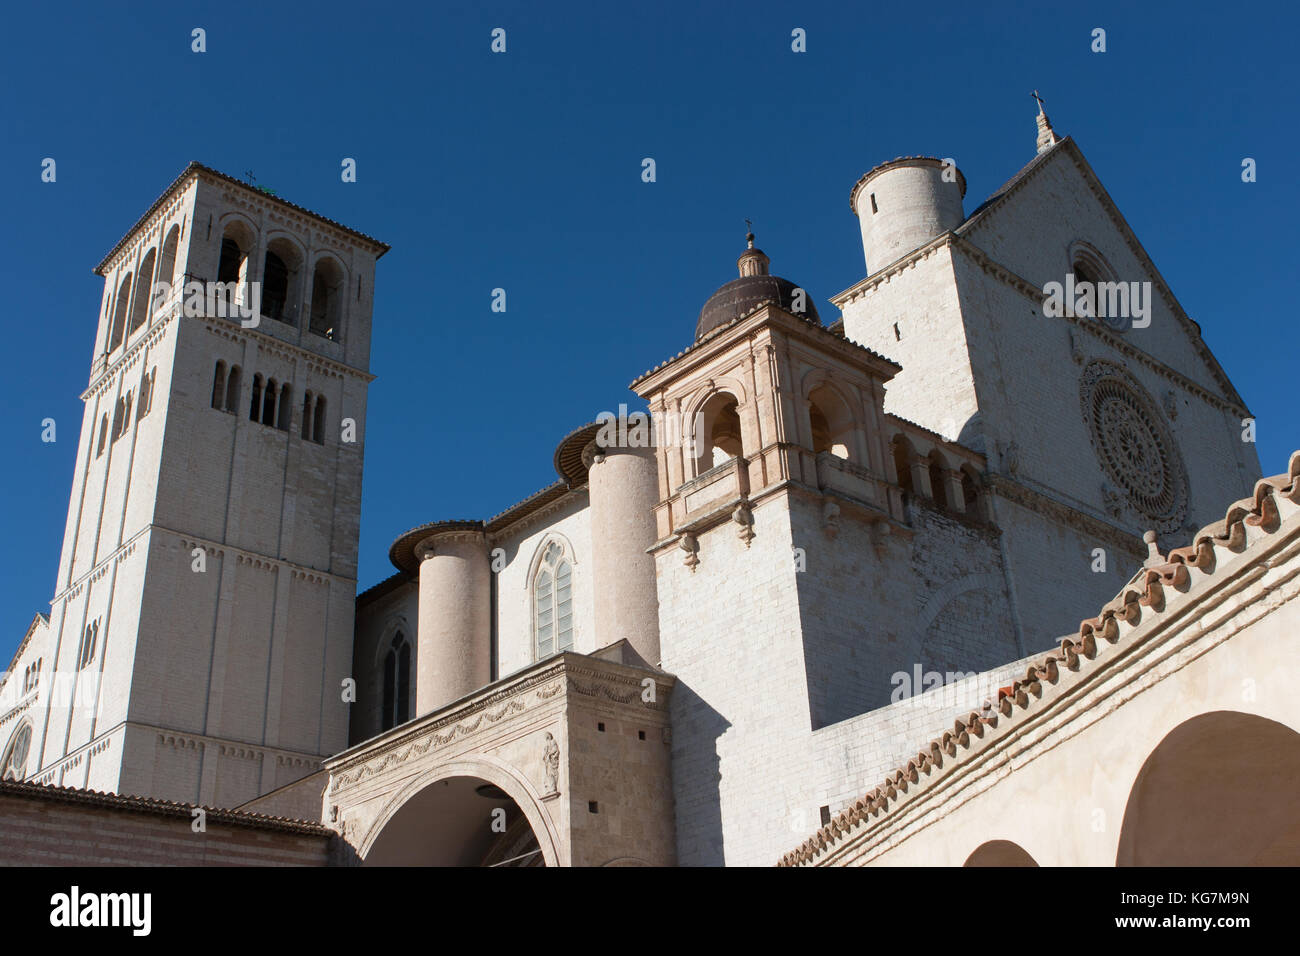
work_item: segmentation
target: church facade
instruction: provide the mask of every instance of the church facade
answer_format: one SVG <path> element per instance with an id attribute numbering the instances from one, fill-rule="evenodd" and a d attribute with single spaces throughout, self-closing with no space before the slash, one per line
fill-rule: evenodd
<path id="1" fill-rule="evenodd" d="M 706 301 L 682 351 L 632 381 L 653 425 L 602 416 L 558 440 L 553 483 L 490 518 L 426 516 L 390 546 L 393 576 L 355 595 L 372 289 L 385 244 L 193 163 L 98 267 L 105 289 L 58 582 L 49 617 L 37 616 L 10 669 L 0 721 L 6 778 L 313 821 L 337 834 L 336 863 L 481 865 L 743 865 L 824 862 L 827 847 L 872 816 L 862 796 L 953 718 L 988 720 L 1085 645 L 1078 625 L 1164 559 L 1157 549 L 1191 543 L 1260 479 L 1246 407 L 1073 141 L 1058 138 L 1040 111 L 1037 156 L 970 213 L 963 174 L 948 161 L 910 156 L 875 166 L 849 192 L 862 235 L 866 277 L 831 299 L 842 317 L 824 324 L 808 291 L 776 274 L 751 233 L 732 278 Z M 216 282 L 234 316 L 187 296 Z"/>

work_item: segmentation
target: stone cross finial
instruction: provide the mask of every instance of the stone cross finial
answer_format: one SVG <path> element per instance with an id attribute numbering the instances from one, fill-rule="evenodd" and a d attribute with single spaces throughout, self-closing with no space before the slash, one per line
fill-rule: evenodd
<path id="1" fill-rule="evenodd" d="M 1050 121 L 1043 108 L 1044 101 L 1038 91 L 1034 90 L 1031 94 L 1037 102 L 1039 110 L 1036 120 L 1038 130 L 1037 141 L 1037 150 L 1039 154 L 1045 152 L 1057 143 L 1059 139 L 1052 128 Z"/>

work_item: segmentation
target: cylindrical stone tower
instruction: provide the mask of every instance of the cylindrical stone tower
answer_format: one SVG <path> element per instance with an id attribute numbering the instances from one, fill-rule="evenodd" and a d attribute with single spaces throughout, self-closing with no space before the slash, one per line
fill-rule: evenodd
<path id="1" fill-rule="evenodd" d="M 645 663 L 657 666 L 660 661 L 658 601 L 655 560 L 645 551 L 656 539 L 654 508 L 658 501 L 658 476 L 653 448 L 598 448 L 593 441 L 583 453 L 590 466 L 588 472 L 592 538 L 595 629 L 598 645 L 605 646 L 624 638 Z"/>
<path id="2" fill-rule="evenodd" d="M 491 626 L 490 619 L 490 564 L 483 530 L 459 528 L 439 531 L 420 541 L 414 550 L 419 563 L 419 581 L 416 716 L 423 716 L 490 683 Z"/>
<path id="3" fill-rule="evenodd" d="M 954 229 L 964 221 L 962 201 L 966 190 L 965 179 L 958 169 L 936 158 L 913 157 L 897 159 L 877 166 L 862 177 L 851 191 L 851 206 L 859 218 L 868 276 L 947 231 Z"/>

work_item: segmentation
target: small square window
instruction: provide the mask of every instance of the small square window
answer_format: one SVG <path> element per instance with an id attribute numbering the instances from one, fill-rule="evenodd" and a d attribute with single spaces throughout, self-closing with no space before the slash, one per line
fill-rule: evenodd
<path id="1" fill-rule="evenodd" d="M 603 733 L 605 730 L 605 724 L 602 722 L 598 722 L 598 731 Z"/>
<path id="2" fill-rule="evenodd" d="M 640 730 L 638 733 L 638 739 L 644 741 L 646 738 L 646 734 L 644 730 Z"/>
<path id="3" fill-rule="evenodd" d="M 831 816 L 829 806 L 825 805 L 820 807 L 820 817 L 821 825 L 825 826 L 829 824 L 831 820 Z"/>
<path id="4" fill-rule="evenodd" d="M 590 813 L 594 814 L 598 813 L 598 805 L 597 801 L 590 801 L 588 805 L 589 811 Z"/>

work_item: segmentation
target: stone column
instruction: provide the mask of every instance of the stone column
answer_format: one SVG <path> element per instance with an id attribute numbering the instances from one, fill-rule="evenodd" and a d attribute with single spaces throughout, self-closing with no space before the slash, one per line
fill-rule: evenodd
<path id="1" fill-rule="evenodd" d="M 490 565 L 483 531 L 458 529 L 437 533 L 419 543 L 414 552 L 420 561 L 415 716 L 423 716 L 490 683 Z"/>
<path id="2" fill-rule="evenodd" d="M 593 443 L 584 454 L 589 466 L 595 630 L 597 649 L 624 638 L 645 663 L 658 666 L 660 659 L 658 604 L 655 561 L 646 550 L 656 539 L 655 507 L 658 503 L 658 478 L 654 448 L 596 448 Z"/>
<path id="3" fill-rule="evenodd" d="M 965 513 L 966 509 L 964 489 L 963 490 L 961 472 L 954 469 L 945 472 L 944 479 L 950 510 L 956 513 Z"/>

